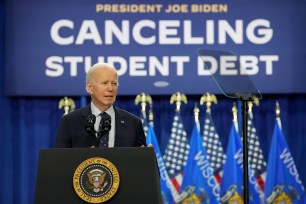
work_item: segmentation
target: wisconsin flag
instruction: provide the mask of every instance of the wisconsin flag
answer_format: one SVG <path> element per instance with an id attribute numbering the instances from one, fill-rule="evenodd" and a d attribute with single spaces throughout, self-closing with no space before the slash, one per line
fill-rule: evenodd
<path id="1" fill-rule="evenodd" d="M 184 175 L 180 193 L 187 195 L 181 203 L 191 203 L 212 204 L 219 203 L 219 186 L 213 174 L 213 170 L 210 165 L 206 152 L 205 148 L 202 144 L 201 137 L 198 129 L 195 123 L 193 130 L 192 136 L 191 137 L 190 148 L 188 156 L 187 163 L 184 170 Z"/>
<path id="2" fill-rule="evenodd" d="M 306 203 L 305 192 L 302 182 L 300 178 L 292 156 L 290 152 L 284 136 L 277 122 L 276 121 L 274 128 L 273 136 L 270 151 L 267 169 L 267 174 L 265 188 L 264 192 L 265 198 L 265 203 L 285 203 L 304 204 Z"/>
<path id="3" fill-rule="evenodd" d="M 220 195 L 221 203 L 243 203 L 243 196 L 244 194 L 243 189 L 244 185 L 243 178 L 243 152 L 241 140 L 239 135 L 236 130 L 234 122 L 231 128 L 230 135 L 227 147 L 226 156 L 226 160 L 223 168 L 224 174 L 221 184 L 220 191 Z M 248 166 L 249 174 L 249 182 L 248 180 L 249 188 L 249 203 L 254 204 L 258 204 L 262 203 L 260 198 L 260 194 L 261 190 L 259 185 L 258 185 L 254 176 L 254 172 L 249 164 Z"/>
<path id="4" fill-rule="evenodd" d="M 148 127 L 148 131 L 147 135 L 146 140 L 147 145 L 151 144 L 153 146 L 156 156 L 160 173 L 160 180 L 161 192 L 163 200 L 163 204 L 171 204 L 175 203 L 172 198 L 176 198 L 178 197 L 178 193 L 172 183 L 167 173 L 163 160 L 159 146 L 157 141 L 156 136 L 154 129 L 150 124 Z"/>

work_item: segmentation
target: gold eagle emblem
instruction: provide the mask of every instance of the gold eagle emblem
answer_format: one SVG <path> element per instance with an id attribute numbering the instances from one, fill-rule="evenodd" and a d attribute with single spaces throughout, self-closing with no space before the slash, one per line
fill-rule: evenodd
<path id="1" fill-rule="evenodd" d="M 90 188 L 91 190 L 92 188 L 95 193 L 102 191 L 103 191 L 104 187 L 108 184 L 108 182 L 104 182 L 105 180 L 106 173 L 99 169 L 94 169 L 87 174 L 90 185 L 91 185 Z"/>
<path id="2" fill-rule="evenodd" d="M 59 109 L 65 108 L 64 109 L 64 115 L 68 114 L 70 112 L 75 109 L 75 103 L 71 98 L 65 97 L 63 98 L 59 101 Z"/>

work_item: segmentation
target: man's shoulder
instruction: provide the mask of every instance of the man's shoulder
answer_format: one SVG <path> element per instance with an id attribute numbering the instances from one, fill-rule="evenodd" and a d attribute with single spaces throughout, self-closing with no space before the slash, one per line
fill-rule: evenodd
<path id="1" fill-rule="evenodd" d="M 115 110 L 115 112 L 123 117 L 128 117 L 133 118 L 139 120 L 137 119 L 141 119 L 135 115 L 134 114 L 123 109 L 119 108 L 116 107 Z"/>
<path id="2" fill-rule="evenodd" d="M 91 113 L 90 108 L 91 107 L 86 106 L 85 107 L 79 108 L 74 110 L 67 114 L 62 117 L 65 118 L 73 118 L 77 116 L 83 116 L 81 115 L 85 116 Z"/>

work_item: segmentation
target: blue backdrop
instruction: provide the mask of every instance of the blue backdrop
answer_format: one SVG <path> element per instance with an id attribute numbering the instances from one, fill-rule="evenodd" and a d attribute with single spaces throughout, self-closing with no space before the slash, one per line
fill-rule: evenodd
<path id="1" fill-rule="evenodd" d="M 119 1 L 79 0 L 68 0 L 64 2 L 60 0 L 47 1 L 29 0 L 13 0 L 7 1 L 6 10 L 6 40 L 6 94 L 13 96 L 38 96 L 81 95 L 85 93 L 83 80 L 87 69 L 94 63 L 98 61 L 106 61 L 110 63 L 114 63 L 120 76 L 120 82 L 125 85 L 120 88 L 120 95 L 134 95 L 143 91 L 149 94 L 172 94 L 178 91 L 188 94 L 221 93 L 214 82 L 204 69 L 203 65 L 198 57 L 197 49 L 227 50 L 232 52 L 238 57 L 224 60 L 216 69 L 209 69 L 212 73 L 217 73 L 226 78 L 230 76 L 234 78 L 242 75 L 240 68 L 230 65 L 235 61 L 239 61 L 245 67 L 259 89 L 263 93 L 306 93 L 306 86 L 303 81 L 306 71 L 303 67 L 306 62 L 305 55 L 305 35 L 306 27 L 304 22 L 306 2 L 301 0 L 291 2 L 279 0 L 274 0 L 267 2 L 262 0 L 254 2 L 250 1 L 241 2 L 233 1 L 227 2 L 219 1 L 213 2 L 196 0 L 191 2 L 164 1 L 141 2 L 133 0 L 123 2 Z M 136 10 L 129 10 L 133 5 Z"/>

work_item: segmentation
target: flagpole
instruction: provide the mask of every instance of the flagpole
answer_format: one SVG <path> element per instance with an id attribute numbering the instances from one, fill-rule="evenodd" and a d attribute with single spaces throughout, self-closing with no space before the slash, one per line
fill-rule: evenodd
<path id="1" fill-rule="evenodd" d="M 248 165 L 248 141 L 247 121 L 248 107 L 247 105 L 249 101 L 253 101 L 253 96 L 249 94 L 240 94 L 239 96 L 239 100 L 242 101 L 242 112 L 243 128 L 242 126 L 243 132 L 243 174 L 244 180 L 243 178 L 244 188 L 244 204 L 248 204 L 249 202 L 249 188 Z"/>

